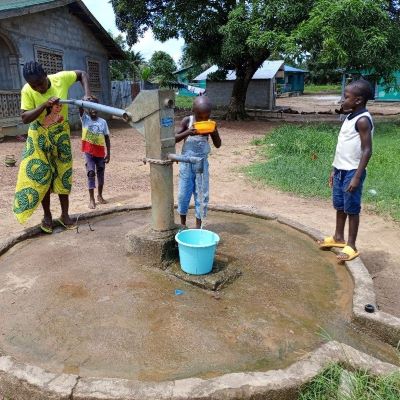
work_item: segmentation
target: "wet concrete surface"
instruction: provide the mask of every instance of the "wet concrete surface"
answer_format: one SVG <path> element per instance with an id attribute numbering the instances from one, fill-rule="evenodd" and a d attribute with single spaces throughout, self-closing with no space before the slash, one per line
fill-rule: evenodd
<path id="1" fill-rule="evenodd" d="M 143 261 L 125 254 L 124 237 L 129 229 L 144 227 L 150 219 L 150 211 L 136 211 L 129 213 L 97 218 L 91 224 L 95 230 L 91 232 L 84 223 L 78 235 L 75 231 L 65 231 L 28 240 L 15 246 L 0 258 L 0 351 L 21 361 L 58 373 L 63 372 L 89 377 L 109 377 L 151 381 L 159 381 L 193 377 L 210 377 L 236 371 L 262 371 L 285 367 L 314 349 L 329 337 L 349 344 L 384 361 L 396 362 L 396 354 L 392 348 L 360 333 L 349 321 L 351 306 L 352 282 L 344 266 L 338 265 L 332 253 L 320 251 L 312 240 L 292 229 L 276 222 L 240 215 L 210 212 L 207 228 L 219 234 L 221 239 L 217 252 L 219 257 L 229 260 L 232 267 L 240 270 L 243 274 L 219 292 L 211 292 L 181 280 L 161 270 L 144 265 Z"/>

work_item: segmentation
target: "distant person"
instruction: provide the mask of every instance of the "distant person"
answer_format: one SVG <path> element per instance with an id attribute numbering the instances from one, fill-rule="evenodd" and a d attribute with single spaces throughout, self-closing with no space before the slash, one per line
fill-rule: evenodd
<path id="1" fill-rule="evenodd" d="M 105 164 L 110 162 L 111 148 L 109 134 L 109 128 L 105 119 L 98 117 L 96 110 L 90 109 L 86 112 L 80 107 L 80 114 L 82 125 L 82 151 L 84 155 L 88 180 L 89 200 L 89 208 L 93 210 L 96 206 L 94 191 L 96 187 L 96 175 L 97 177 L 97 201 L 101 204 L 107 203 L 103 196 L 104 179 L 105 169 Z M 92 96 L 90 101 L 98 103 L 98 99 Z"/>
<path id="2" fill-rule="evenodd" d="M 68 121 L 68 107 L 58 103 L 59 99 L 67 99 L 69 88 L 78 80 L 82 85 L 86 98 L 91 97 L 88 74 L 83 71 L 64 71 L 48 76 L 40 63 L 32 61 L 23 65 L 23 76 L 27 82 L 21 90 L 21 117 L 24 124 L 30 124 L 28 130 L 28 136 L 19 171 L 13 207 L 13 212 L 20 223 L 26 222 L 41 202 L 44 214 L 41 224 L 42 232 L 53 233 L 53 221 L 50 209 L 50 192 L 58 194 L 61 206 L 61 215 L 58 222 L 68 229 L 75 225 L 69 215 L 69 198 L 72 182 L 72 158 L 70 138 L 70 129 Z"/>
<path id="3" fill-rule="evenodd" d="M 186 228 L 186 219 L 192 194 L 194 196 L 196 223 L 196 228 L 200 229 L 202 225 L 202 219 L 206 216 L 209 198 L 209 172 L 208 155 L 210 151 L 209 136 L 210 136 L 215 147 L 218 148 L 221 146 L 221 140 L 217 128 L 208 134 L 199 134 L 194 127 L 194 123 L 202 121 L 208 121 L 212 110 L 211 103 L 207 96 L 195 97 L 193 104 L 193 115 L 185 117 L 181 123 L 180 129 L 176 132 L 175 137 L 176 142 L 184 141 L 182 151 L 182 155 L 189 156 L 194 156 L 203 158 L 203 210 L 202 208 L 198 194 L 196 190 L 196 172 L 194 164 L 181 162 L 179 165 L 179 183 L 178 206 L 178 212 L 180 215 L 181 225 Z M 201 214 L 202 209 L 204 214 Z"/>
<path id="4" fill-rule="evenodd" d="M 373 98 L 373 92 L 369 83 L 365 80 L 358 80 L 350 83 L 345 89 L 341 112 L 348 114 L 342 125 L 339 135 L 331 174 L 329 178 L 329 185 L 332 189 L 333 205 L 336 210 L 336 228 L 333 236 L 324 238 L 319 244 L 322 249 L 334 247 L 343 248 L 337 257 L 340 262 L 352 260 L 360 255 L 356 247 L 356 242 L 359 225 L 359 216 L 361 208 L 361 202 L 363 183 L 366 176 L 366 168 L 372 154 L 372 139 L 374 128 L 372 118 L 366 107 L 367 101 Z M 349 223 L 348 239 L 346 244 L 344 231 L 347 218 Z"/>

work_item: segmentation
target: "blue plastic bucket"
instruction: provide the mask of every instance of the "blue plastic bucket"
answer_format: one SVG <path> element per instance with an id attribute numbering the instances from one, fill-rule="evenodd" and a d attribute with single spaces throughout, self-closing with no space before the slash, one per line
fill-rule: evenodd
<path id="1" fill-rule="evenodd" d="M 212 269 L 217 245 L 220 239 L 218 235 L 214 232 L 202 229 L 189 229 L 187 230 L 183 230 L 176 234 L 175 238 L 178 243 L 180 263 L 183 271 L 189 274 L 198 275 L 208 274 Z"/>

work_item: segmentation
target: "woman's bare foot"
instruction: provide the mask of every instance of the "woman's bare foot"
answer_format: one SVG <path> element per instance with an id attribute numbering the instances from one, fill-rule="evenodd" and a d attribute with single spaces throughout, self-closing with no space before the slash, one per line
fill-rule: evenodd
<path id="1" fill-rule="evenodd" d="M 95 209 L 96 207 L 95 200 L 91 198 L 88 206 L 89 209 Z"/>
<path id="2" fill-rule="evenodd" d="M 98 194 L 97 199 L 100 204 L 107 204 L 107 201 L 101 196 L 103 195 L 99 195 Z"/>
<path id="3" fill-rule="evenodd" d="M 59 223 L 67 229 L 74 229 L 76 226 L 74 222 L 69 216 L 70 215 L 60 215 L 62 216 L 58 219 Z"/>

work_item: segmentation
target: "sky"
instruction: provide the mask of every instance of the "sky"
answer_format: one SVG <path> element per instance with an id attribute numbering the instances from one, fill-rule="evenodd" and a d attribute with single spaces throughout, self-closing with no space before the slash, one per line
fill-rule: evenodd
<path id="1" fill-rule="evenodd" d="M 154 39 L 151 31 L 147 31 L 143 38 L 140 39 L 138 43 L 131 48 L 136 52 L 140 51 L 146 60 L 149 60 L 154 52 L 161 50 L 171 55 L 177 64 L 181 56 L 181 52 L 184 42 L 182 39 L 177 40 L 175 39 L 171 39 L 164 43 L 159 42 Z M 115 35 L 121 33 L 117 28 L 115 22 L 115 15 L 112 7 L 108 0 L 83 0 L 84 3 L 90 11 L 106 30 L 111 32 Z"/>

